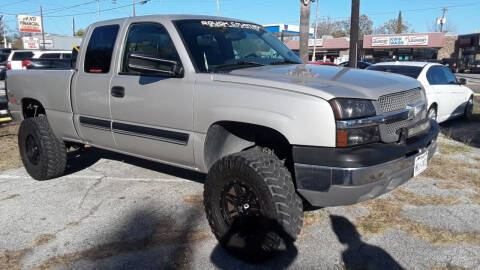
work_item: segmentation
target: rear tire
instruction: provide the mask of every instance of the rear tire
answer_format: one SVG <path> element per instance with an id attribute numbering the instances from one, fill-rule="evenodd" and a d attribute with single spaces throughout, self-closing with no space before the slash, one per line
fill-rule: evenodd
<path id="1" fill-rule="evenodd" d="M 53 134 L 46 117 L 42 115 L 42 116 L 32 118 L 28 118 L 23 121 L 19 129 L 18 140 L 19 148 L 22 161 L 27 171 L 31 177 L 37 180 L 46 180 L 61 176 L 65 172 L 67 159 L 65 144 Z"/>
<path id="2" fill-rule="evenodd" d="M 299 234 L 303 224 L 303 215 L 302 200 L 296 193 L 290 173 L 284 165 L 273 153 L 264 151 L 259 146 L 249 150 L 224 157 L 215 163 L 210 170 L 205 183 L 204 196 L 204 202 L 207 218 L 214 234 L 224 248 L 235 256 L 251 262 L 257 262 L 267 259 L 273 255 L 290 247 Z"/>

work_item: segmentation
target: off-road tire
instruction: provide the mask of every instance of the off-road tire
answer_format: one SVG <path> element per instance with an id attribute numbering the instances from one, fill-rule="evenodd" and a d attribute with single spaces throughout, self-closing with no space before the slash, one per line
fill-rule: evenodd
<path id="1" fill-rule="evenodd" d="M 438 117 L 438 112 L 436 108 L 436 107 L 431 106 L 433 107 L 430 107 L 427 113 L 427 117 L 433 120 L 437 121 Z M 434 117 L 431 116 L 434 114 Z"/>
<path id="2" fill-rule="evenodd" d="M 468 101 L 465 108 L 464 117 L 465 119 L 469 120 L 473 119 L 473 105 L 474 107 L 473 100 L 473 96 L 471 96 Z"/>
<path id="3" fill-rule="evenodd" d="M 249 150 L 224 157 L 215 163 L 211 168 L 206 179 L 204 190 L 204 204 L 208 221 L 214 234 L 224 248 L 234 255 L 248 261 L 254 262 L 266 259 L 273 254 L 282 251 L 295 241 L 303 225 L 303 212 L 302 201 L 296 192 L 290 173 L 281 160 L 272 152 L 258 147 Z M 233 229 L 225 220 L 222 215 L 221 204 L 222 191 L 232 183 L 239 183 L 252 188 L 258 196 L 259 203 L 264 211 L 258 219 L 267 222 L 271 221 L 268 234 L 271 241 L 263 241 L 259 240 L 249 245 L 247 240 L 243 243 L 238 239 L 231 238 L 232 232 L 247 235 L 250 231 L 235 231 L 239 228 Z"/>
<path id="4" fill-rule="evenodd" d="M 58 177 L 64 174 L 67 162 L 67 153 L 65 145 L 60 139 L 55 136 L 50 127 L 47 119 L 44 115 L 32 118 L 28 118 L 23 121 L 20 126 L 18 136 L 18 143 L 22 161 L 27 171 L 31 177 L 37 180 L 46 180 Z M 38 147 L 38 160 L 35 165 L 27 155 L 27 138 L 33 138 L 33 139 Z"/>

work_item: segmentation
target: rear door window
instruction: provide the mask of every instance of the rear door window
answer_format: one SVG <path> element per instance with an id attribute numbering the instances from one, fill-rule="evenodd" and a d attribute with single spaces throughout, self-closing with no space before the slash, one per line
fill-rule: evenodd
<path id="1" fill-rule="evenodd" d="M 21 61 L 25 60 L 30 59 L 33 57 L 33 52 L 14 52 L 13 57 L 12 55 L 12 60 L 15 61 Z"/>
<path id="2" fill-rule="evenodd" d="M 94 29 L 89 41 L 86 51 L 84 67 L 84 71 L 88 73 L 108 73 L 110 69 L 113 51 L 114 49 L 115 43 L 119 29 L 119 25 L 107 25 L 105 26 L 99 26 Z"/>

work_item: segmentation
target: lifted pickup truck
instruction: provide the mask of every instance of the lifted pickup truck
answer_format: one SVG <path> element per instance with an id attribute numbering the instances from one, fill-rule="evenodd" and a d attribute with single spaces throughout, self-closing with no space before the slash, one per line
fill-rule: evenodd
<path id="1" fill-rule="evenodd" d="M 79 53 L 75 70 L 31 70 L 9 71 L 7 78 L 9 105 L 14 119 L 22 122 L 19 132 L 19 146 L 24 167 L 34 179 L 43 180 L 61 176 L 65 171 L 67 147 L 73 144 L 85 144 L 205 173 L 204 202 L 207 218 L 215 235 L 226 249 L 245 255 L 258 254 L 281 247 L 285 235 L 294 241 L 301 229 L 304 205 L 321 207 L 352 204 L 376 197 L 392 190 L 425 169 L 428 159 L 435 153 L 438 124 L 426 118 L 426 93 L 417 80 L 399 75 L 338 67 L 306 65 L 278 39 L 257 24 L 227 18 L 183 15 L 163 15 L 118 19 L 95 23 L 88 28 Z M 259 249 L 238 250 L 239 244 L 255 240 Z M 263 237 L 258 234 L 275 228 L 277 237 Z"/>

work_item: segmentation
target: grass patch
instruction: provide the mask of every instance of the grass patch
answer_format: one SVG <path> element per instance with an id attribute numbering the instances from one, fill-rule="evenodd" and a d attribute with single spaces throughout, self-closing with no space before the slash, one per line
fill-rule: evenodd
<path id="1" fill-rule="evenodd" d="M 429 270 L 466 270 L 469 268 L 466 268 L 459 266 L 448 264 L 446 265 L 435 265 L 429 268 Z"/>
<path id="2" fill-rule="evenodd" d="M 454 181 L 465 186 L 473 188 L 480 192 L 480 174 L 478 170 L 480 170 L 480 164 L 472 164 L 458 161 L 437 155 L 432 158 L 429 162 L 427 170 L 420 176 L 424 177 Z"/>
<path id="3" fill-rule="evenodd" d="M 184 198 L 183 198 L 185 202 L 192 203 L 199 203 L 203 202 L 203 196 L 201 195 L 186 195 L 188 196 L 184 196 Z"/>
<path id="4" fill-rule="evenodd" d="M 462 144 L 457 144 L 443 143 L 439 142 L 438 144 L 439 150 L 442 154 L 450 155 L 459 154 L 464 154 L 469 153 L 471 152 L 471 148 L 469 146 Z"/>
<path id="5" fill-rule="evenodd" d="M 398 188 L 391 193 L 397 199 L 378 199 L 364 202 L 360 204 L 368 209 L 370 212 L 369 216 L 359 217 L 355 222 L 358 229 L 363 235 L 367 235 L 383 233 L 389 228 L 391 228 L 403 231 L 413 236 L 424 240 L 434 245 L 456 243 L 460 242 L 465 243 L 480 244 L 480 234 L 474 233 L 457 233 L 446 230 L 430 227 L 422 223 L 410 220 L 411 219 L 402 218 L 401 213 L 403 206 L 408 205 L 420 206 L 435 205 L 455 205 L 461 203 L 460 199 L 451 197 L 429 196 L 418 195 L 401 188 Z"/>
<path id="6" fill-rule="evenodd" d="M 17 124 L 8 124 L 4 125 L 0 125 L 0 171 L 21 167 L 22 165 L 18 148 L 18 142 L 17 137 L 19 125 Z"/>
<path id="7" fill-rule="evenodd" d="M 476 194 L 472 195 L 467 196 L 467 197 L 476 203 L 480 205 L 480 195 Z"/>
<path id="8" fill-rule="evenodd" d="M 8 250 L 0 252 L 0 269 L 16 270 L 20 270 L 21 268 L 20 262 L 23 257 L 29 252 L 32 251 L 29 249 L 21 249 L 23 250 L 11 251 Z"/>
<path id="9" fill-rule="evenodd" d="M 56 236 L 52 234 L 43 234 L 39 236 L 31 243 L 31 246 L 35 247 L 43 245 L 51 242 L 55 240 L 56 238 Z"/>

